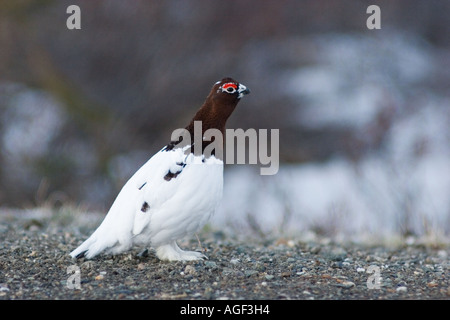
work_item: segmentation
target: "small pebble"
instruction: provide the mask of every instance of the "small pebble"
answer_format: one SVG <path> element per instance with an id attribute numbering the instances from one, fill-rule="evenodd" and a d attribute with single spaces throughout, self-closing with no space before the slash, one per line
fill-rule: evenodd
<path id="1" fill-rule="evenodd" d="M 247 277 L 251 277 L 251 276 L 256 274 L 259 272 L 256 270 L 246 270 L 244 273 L 245 276 Z"/>
<path id="2" fill-rule="evenodd" d="M 206 267 L 210 269 L 215 269 L 217 268 L 217 264 L 213 261 L 206 261 L 205 264 Z"/>
<path id="3" fill-rule="evenodd" d="M 1 284 L 0 285 L 0 292 L 10 291 L 9 290 L 9 289 L 7 285 L 3 283 Z"/>
<path id="4" fill-rule="evenodd" d="M 129 276 L 125 278 L 124 284 L 130 286 L 130 285 L 134 285 L 135 281 L 134 280 L 131 276 Z"/>
<path id="5" fill-rule="evenodd" d="M 340 282 L 340 286 L 347 289 L 350 288 L 354 287 L 355 285 L 356 284 L 350 281 L 345 281 L 341 283 Z"/>
<path id="6" fill-rule="evenodd" d="M 90 269 L 94 267 L 94 263 L 91 261 L 87 261 L 81 264 L 81 269 Z"/>
<path id="7" fill-rule="evenodd" d="M 407 287 L 403 286 L 399 286 L 401 287 L 396 288 L 396 292 L 401 293 L 406 293 L 407 291 Z"/>
<path id="8" fill-rule="evenodd" d="M 196 274 L 196 269 L 191 265 L 186 265 L 186 266 L 184 270 L 184 274 L 187 275 L 192 275 Z"/>
<path id="9" fill-rule="evenodd" d="M 292 248 L 293 247 L 295 246 L 295 242 L 292 240 L 288 240 L 287 242 L 287 246 Z"/>
<path id="10" fill-rule="evenodd" d="M 205 299 L 212 299 L 213 297 L 213 292 L 214 292 L 212 288 L 211 287 L 207 287 L 204 292 L 204 295 L 203 295 Z"/>
<path id="11" fill-rule="evenodd" d="M 317 254 L 321 251 L 321 247 L 319 246 L 316 246 L 312 247 L 309 251 L 313 254 Z"/>
<path id="12" fill-rule="evenodd" d="M 144 263 L 140 263 L 137 265 L 137 269 L 140 270 L 144 270 L 145 268 L 145 264 Z"/>
<path id="13" fill-rule="evenodd" d="M 234 270 L 230 268 L 224 267 L 222 270 L 222 274 L 223 276 L 227 276 L 232 274 L 236 272 Z"/>

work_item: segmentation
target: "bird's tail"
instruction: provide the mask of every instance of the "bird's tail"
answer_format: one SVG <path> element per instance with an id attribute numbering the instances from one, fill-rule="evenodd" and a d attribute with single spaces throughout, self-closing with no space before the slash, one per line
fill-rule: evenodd
<path id="1" fill-rule="evenodd" d="M 115 233 L 111 233 L 108 227 L 108 223 L 104 221 L 93 234 L 78 247 L 69 254 L 73 258 L 80 258 L 84 257 L 88 259 L 94 258 L 94 257 L 103 252 L 115 254 L 123 251 L 128 249 L 131 245 L 131 239 L 122 237 Z"/>
<path id="2" fill-rule="evenodd" d="M 134 208 L 132 205 L 140 189 L 135 188 L 134 180 L 130 179 L 124 186 L 111 207 L 104 220 L 91 236 L 86 240 L 77 248 L 69 254 L 74 258 L 78 258 L 85 257 L 90 259 L 103 252 L 107 253 L 116 254 L 127 250 L 131 247 L 133 240 L 132 235 Z"/>
<path id="3" fill-rule="evenodd" d="M 85 257 L 88 259 L 92 258 L 104 251 L 112 248 L 118 242 L 113 239 L 103 234 L 104 229 L 101 224 L 98 229 L 86 240 L 78 247 L 69 254 L 73 258 L 80 258 Z"/>
<path id="4" fill-rule="evenodd" d="M 107 216 L 101 224 L 90 237 L 86 240 L 78 247 L 69 254 L 73 258 L 80 258 L 84 257 L 88 259 L 94 258 L 94 257 L 103 252 L 113 254 L 117 254 L 129 249 L 132 245 L 131 231 L 127 230 L 130 228 L 124 223 L 117 225 L 118 224 L 113 224 L 115 219 L 111 216 Z"/>
<path id="5" fill-rule="evenodd" d="M 88 255 L 93 257 L 94 256 L 99 253 L 97 253 L 94 255 L 92 255 L 93 251 L 91 250 L 92 251 L 89 250 L 92 244 L 96 242 L 95 241 L 92 236 L 86 240 L 78 247 L 70 253 L 70 256 L 73 258 L 80 258 L 84 257 Z"/>

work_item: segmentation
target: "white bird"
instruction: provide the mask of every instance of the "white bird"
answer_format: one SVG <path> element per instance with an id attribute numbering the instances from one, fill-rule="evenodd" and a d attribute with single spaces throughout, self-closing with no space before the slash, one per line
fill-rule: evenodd
<path id="1" fill-rule="evenodd" d="M 181 138 L 177 141 L 172 141 L 153 156 L 131 177 L 121 190 L 103 221 L 93 234 L 78 247 L 69 254 L 74 258 L 86 257 L 90 259 L 101 253 L 117 254 L 128 250 L 135 244 L 155 247 L 157 257 L 162 260 L 196 260 L 206 258 L 202 253 L 193 251 L 184 251 L 178 247 L 176 240 L 194 233 L 204 226 L 214 212 L 216 207 L 222 196 L 223 184 L 223 160 L 218 156 L 206 154 L 205 149 L 212 141 L 203 140 L 202 153 L 197 155 L 192 144 L 186 146 Z M 194 121 L 202 121 L 202 137 L 207 129 L 219 129 L 224 137 L 226 121 L 242 97 L 250 92 L 247 87 L 229 77 L 216 82 L 206 100 L 185 129 L 194 137 Z"/>

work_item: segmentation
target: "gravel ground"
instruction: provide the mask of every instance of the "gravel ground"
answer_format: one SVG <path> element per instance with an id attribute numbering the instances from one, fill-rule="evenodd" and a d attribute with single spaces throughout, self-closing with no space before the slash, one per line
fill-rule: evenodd
<path id="1" fill-rule="evenodd" d="M 92 230 L 88 228 L 80 232 L 78 228 L 64 226 L 60 219 L 55 224 L 52 219 L 23 217 L 19 218 L 5 214 L 0 211 L 0 299 L 187 299 L 191 300 L 264 299 L 270 300 L 297 299 L 450 299 L 449 245 L 404 245 L 393 248 L 336 243 L 329 241 L 303 242 L 286 239 L 258 240 L 243 242 L 229 239 L 219 232 L 203 232 L 198 235 L 208 260 L 192 262 L 160 262 L 151 249 L 144 253 L 141 247 L 117 256 L 101 256 L 91 260 L 73 260 L 67 254 L 84 240 Z M 183 249 L 199 250 L 199 242 L 194 238 L 179 242 Z"/>

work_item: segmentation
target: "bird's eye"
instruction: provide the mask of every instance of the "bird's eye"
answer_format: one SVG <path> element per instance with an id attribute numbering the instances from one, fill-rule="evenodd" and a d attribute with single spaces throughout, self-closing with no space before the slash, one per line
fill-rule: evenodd
<path id="1" fill-rule="evenodd" d="M 225 92 L 232 94 L 236 92 L 237 88 L 237 85 L 233 83 L 227 83 L 222 86 L 222 91 Z"/>

